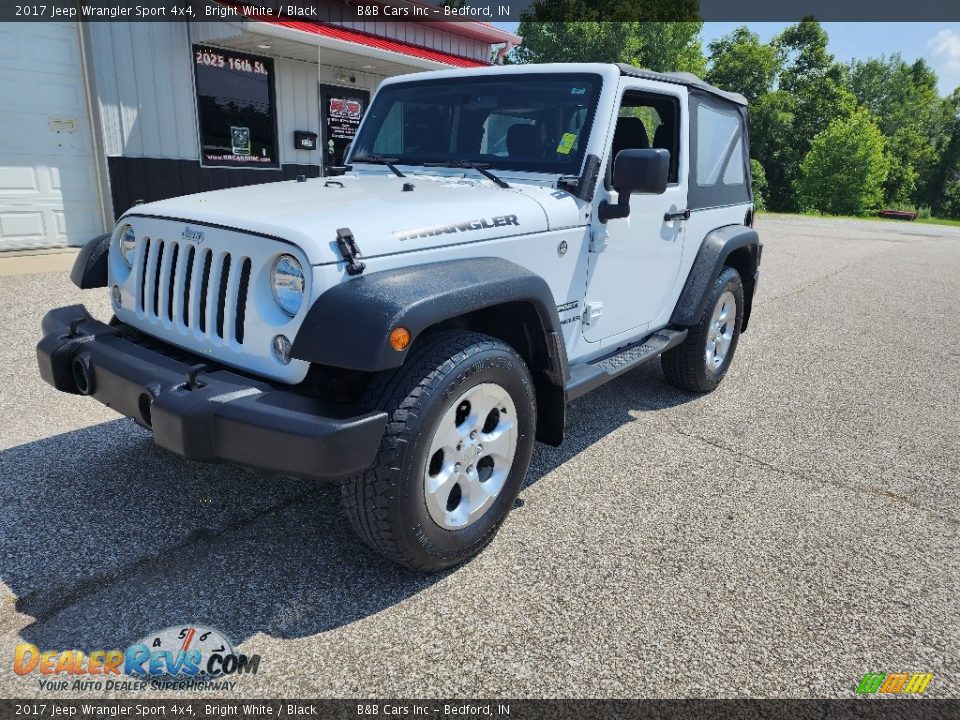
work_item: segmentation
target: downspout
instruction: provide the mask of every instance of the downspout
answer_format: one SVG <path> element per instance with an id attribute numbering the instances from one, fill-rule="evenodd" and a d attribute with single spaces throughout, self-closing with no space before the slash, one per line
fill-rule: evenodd
<path id="1" fill-rule="evenodd" d="M 519 43 L 515 43 L 508 41 L 498 49 L 495 63 L 499 65 L 503 64 L 504 57 Z"/>

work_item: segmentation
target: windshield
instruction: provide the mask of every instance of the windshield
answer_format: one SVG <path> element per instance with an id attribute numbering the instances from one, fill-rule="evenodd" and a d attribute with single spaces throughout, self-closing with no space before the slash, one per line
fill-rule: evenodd
<path id="1" fill-rule="evenodd" d="M 351 158 L 357 160 L 374 157 L 386 158 L 398 164 L 416 165 L 433 162 L 468 161 L 494 169 L 566 174 L 578 174 L 581 165 L 602 81 L 598 74 L 531 74 L 461 77 L 388 85 L 378 92 L 355 141 Z"/>

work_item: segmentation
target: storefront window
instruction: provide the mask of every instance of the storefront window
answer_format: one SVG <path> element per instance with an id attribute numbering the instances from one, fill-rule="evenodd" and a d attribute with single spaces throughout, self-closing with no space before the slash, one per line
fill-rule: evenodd
<path id="1" fill-rule="evenodd" d="M 209 166 L 275 168 L 279 166 L 277 143 L 273 61 L 268 58 L 194 45 L 194 63 L 196 79 L 197 105 L 202 165 Z"/>

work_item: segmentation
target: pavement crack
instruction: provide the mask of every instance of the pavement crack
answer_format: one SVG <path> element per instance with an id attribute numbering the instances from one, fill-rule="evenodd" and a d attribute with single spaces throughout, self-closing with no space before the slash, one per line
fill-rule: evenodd
<path id="1" fill-rule="evenodd" d="M 834 269 L 832 272 L 817 277 L 806 282 L 793 289 L 778 295 L 763 298 L 758 302 L 753 302 L 753 307 L 755 308 L 799 294 L 822 282 L 826 281 L 838 276 L 851 267 L 860 263 L 849 263 Z"/>
<path id="2" fill-rule="evenodd" d="M 141 556 L 133 561 L 110 572 L 35 589 L 18 598 L 15 603 L 16 611 L 34 617 L 33 625 L 47 622 L 61 612 L 89 597 L 105 590 L 115 583 L 132 577 L 145 567 L 170 562 L 182 561 L 185 553 L 194 550 L 200 545 L 213 543 L 226 536 L 235 533 L 255 524 L 263 517 L 280 512 L 294 505 L 306 502 L 316 490 L 308 490 L 277 504 L 269 506 L 251 515 L 240 518 L 216 530 L 197 528 L 186 535 L 181 542 L 166 547 L 156 553 Z"/>
<path id="3" fill-rule="evenodd" d="M 828 485 L 840 489 L 869 495 L 886 500 L 894 500 L 940 520 L 954 527 L 960 527 L 960 519 L 928 508 L 906 495 L 888 489 L 844 483 L 834 480 L 824 479 L 789 468 L 785 468 L 754 456 L 742 450 L 701 435 L 680 429 L 669 417 L 666 422 L 674 432 L 684 437 L 698 441 L 730 454 L 740 461 L 746 461 L 779 474 L 796 478 L 812 484 Z"/>

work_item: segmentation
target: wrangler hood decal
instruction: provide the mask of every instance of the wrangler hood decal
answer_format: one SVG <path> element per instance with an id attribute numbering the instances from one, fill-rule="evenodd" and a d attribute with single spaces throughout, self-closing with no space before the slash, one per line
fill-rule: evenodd
<path id="1" fill-rule="evenodd" d="M 288 240 L 303 249 L 312 265 L 343 262 L 336 245 L 337 228 L 349 227 L 365 258 L 545 231 L 552 227 L 542 197 L 550 198 L 544 188 L 518 185 L 505 189 L 467 179 L 412 174 L 404 178 L 365 175 L 313 179 L 306 182 L 278 182 L 203 193 L 136 206 L 130 213 L 174 218 L 203 228 L 202 222 Z M 403 184 L 413 184 L 413 191 L 403 191 Z"/>
<path id="2" fill-rule="evenodd" d="M 476 220 L 444 226 L 435 226 L 403 231 L 394 231 L 394 236 L 400 240 L 407 240 L 420 237 L 430 237 L 442 234 L 449 234 L 457 232 L 464 232 L 513 225 L 520 226 L 516 215 L 509 215 L 505 216 L 496 216 L 489 220 Z"/>

